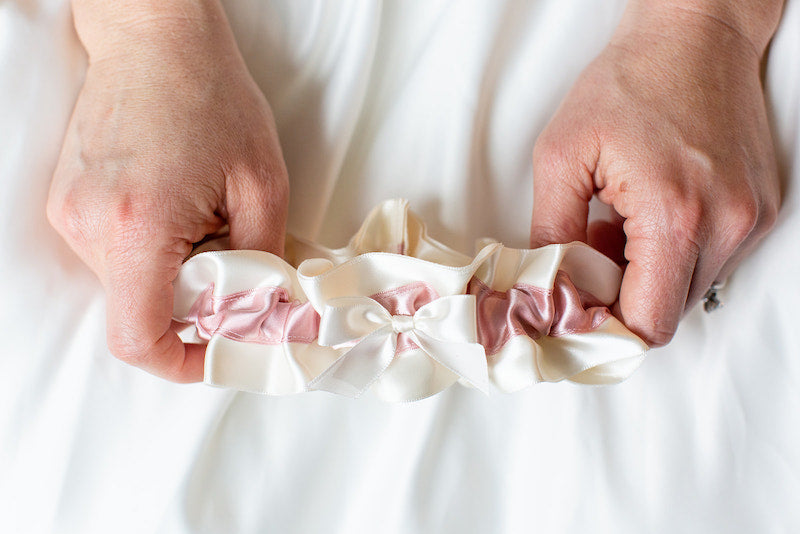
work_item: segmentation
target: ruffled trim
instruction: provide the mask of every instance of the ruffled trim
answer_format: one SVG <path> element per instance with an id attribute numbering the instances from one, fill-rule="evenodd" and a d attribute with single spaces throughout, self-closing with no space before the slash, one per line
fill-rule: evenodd
<path id="1" fill-rule="evenodd" d="M 587 384 L 609 384 L 625 379 L 639 366 L 648 347 L 607 310 L 617 297 L 622 273 L 615 263 L 583 243 L 552 245 L 532 250 L 512 249 L 484 239 L 476 256 L 468 257 L 432 239 L 404 200 L 389 200 L 375 208 L 346 248 L 332 250 L 294 237 L 288 240 L 286 260 L 260 251 L 212 250 L 226 245 L 224 239 L 212 241 L 184 264 L 176 281 L 174 319 L 186 325 L 180 334 L 184 342 L 207 343 L 205 381 L 209 384 L 274 395 L 324 390 L 352 397 L 367 393 L 391 401 L 412 401 L 435 394 L 457 382 L 484 390 L 516 391 L 538 382 L 567 380 Z"/>

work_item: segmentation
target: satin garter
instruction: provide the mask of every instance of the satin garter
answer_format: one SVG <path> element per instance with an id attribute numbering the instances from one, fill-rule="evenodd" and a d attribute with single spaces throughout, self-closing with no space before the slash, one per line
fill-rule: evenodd
<path id="1" fill-rule="evenodd" d="M 184 325 L 179 335 L 186 343 L 206 343 L 205 383 L 277 396 L 319 389 L 352 397 L 367 393 L 389 401 L 413 401 L 433 395 L 457 382 L 488 392 L 493 388 L 510 393 L 542 381 L 553 382 L 565 379 L 584 384 L 613 384 L 626 378 L 640 365 L 648 346 L 607 311 L 618 295 L 622 272 L 615 263 L 583 243 L 552 245 L 532 250 L 511 249 L 491 240 L 480 240 L 475 257 L 464 256 L 429 237 L 422 221 L 408 209 L 406 200 L 388 200 L 374 209 L 347 247 L 333 250 L 294 237 L 287 240 L 286 261 L 270 253 L 248 250 L 224 250 L 225 239 L 211 242 L 184 263 L 175 282 L 174 319 Z"/>

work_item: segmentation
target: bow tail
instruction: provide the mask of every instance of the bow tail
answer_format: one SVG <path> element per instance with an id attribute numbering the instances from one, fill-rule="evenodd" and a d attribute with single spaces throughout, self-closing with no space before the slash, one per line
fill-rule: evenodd
<path id="1" fill-rule="evenodd" d="M 418 330 L 410 334 L 414 342 L 432 358 L 482 392 L 488 394 L 489 388 L 488 368 L 486 356 L 483 346 L 477 343 L 444 341 L 435 338 Z"/>
<path id="2" fill-rule="evenodd" d="M 392 362 L 394 358 L 396 349 L 396 337 L 389 326 L 376 330 L 365 337 L 341 356 L 327 369 L 308 384 L 309 390 L 321 390 L 350 397 L 357 397 L 364 393 Z"/>

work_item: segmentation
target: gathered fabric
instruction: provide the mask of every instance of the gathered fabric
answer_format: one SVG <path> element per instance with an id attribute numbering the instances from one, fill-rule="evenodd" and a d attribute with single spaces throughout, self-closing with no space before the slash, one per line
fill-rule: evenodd
<path id="1" fill-rule="evenodd" d="M 584 243 L 557 244 L 530 250 L 509 248 L 491 239 L 479 240 L 475 256 L 466 256 L 429 237 L 425 226 L 403 199 L 385 201 L 374 209 L 346 248 L 332 249 L 288 236 L 285 259 L 269 253 L 250 250 L 228 250 L 225 237 L 208 242 L 184 263 L 175 282 L 174 320 L 183 325 L 179 333 L 184 342 L 207 344 L 204 379 L 207 384 L 278 396 L 318 390 L 354 397 L 369 394 L 388 401 L 405 402 L 432 396 L 457 382 L 484 391 L 514 392 L 536 383 L 566 380 L 586 384 L 611 384 L 626 379 L 640 364 L 649 347 L 611 314 L 608 308 L 617 300 L 622 274 L 618 265 Z"/>

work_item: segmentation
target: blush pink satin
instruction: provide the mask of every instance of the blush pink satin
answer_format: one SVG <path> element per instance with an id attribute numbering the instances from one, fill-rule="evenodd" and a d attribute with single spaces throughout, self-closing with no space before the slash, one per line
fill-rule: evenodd
<path id="1" fill-rule="evenodd" d="M 423 282 L 417 282 L 374 294 L 369 296 L 382 306 L 392 315 L 414 315 L 418 309 L 440 297 L 432 286 Z"/>
<path id="2" fill-rule="evenodd" d="M 593 295 L 577 289 L 564 271 L 557 271 L 552 290 L 526 284 L 516 284 L 506 292 L 495 291 L 478 279 L 470 280 L 468 292 L 475 295 L 477 300 L 477 318 L 478 340 L 485 348 L 487 355 L 496 354 L 513 337 L 524 334 L 535 340 L 543 336 L 559 337 L 567 334 L 588 332 L 596 329 L 611 315 L 609 310 L 601 305 Z"/>
<path id="3" fill-rule="evenodd" d="M 263 287 L 222 296 L 213 295 L 214 284 L 210 284 L 192 305 L 186 321 L 195 324 L 199 337 L 210 340 L 213 335 L 219 335 L 237 341 L 262 344 L 277 344 L 289 342 L 311 343 L 317 338 L 319 327 L 320 317 L 309 302 L 303 303 L 296 300 L 290 300 L 287 291 L 280 287 Z"/>
<path id="4" fill-rule="evenodd" d="M 565 271 L 558 271 L 552 290 L 525 284 L 516 284 L 506 292 L 495 291 L 476 278 L 469 282 L 468 293 L 476 296 L 478 342 L 483 345 L 488 356 L 497 353 L 513 336 L 526 335 L 535 340 L 543 336 L 559 337 L 568 334 L 589 332 L 598 328 L 612 314 L 591 295 L 576 288 Z M 280 287 L 263 287 L 222 296 L 214 296 L 212 283 L 198 297 L 185 320 L 196 325 L 199 337 L 209 340 L 215 334 L 237 341 L 264 344 L 277 344 L 290 342 L 311 343 L 317 338 L 321 318 L 309 302 L 290 300 L 287 290 Z M 392 315 L 413 316 L 419 308 L 440 297 L 430 284 L 419 282 L 370 295 Z M 418 346 L 401 332 L 398 336 L 396 354 Z"/>

